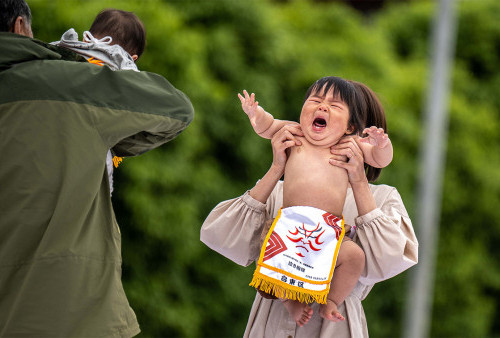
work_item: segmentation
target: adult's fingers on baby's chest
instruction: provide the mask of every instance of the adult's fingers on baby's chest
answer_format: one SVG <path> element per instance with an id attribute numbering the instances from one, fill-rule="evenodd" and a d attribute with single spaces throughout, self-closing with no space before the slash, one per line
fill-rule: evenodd
<path id="1" fill-rule="evenodd" d="M 336 153 L 330 156 L 330 158 L 336 160 L 340 160 L 345 161 L 347 158 L 348 157 L 344 154 L 340 154 Z"/>
<path id="2" fill-rule="evenodd" d="M 286 126 L 288 130 L 294 133 L 302 133 L 302 129 L 301 131 L 300 125 L 296 124 L 287 124 Z"/>
<path id="3" fill-rule="evenodd" d="M 344 151 L 352 148 L 352 145 L 348 143 L 344 143 L 342 144 L 338 144 L 333 147 L 334 150 L 340 151 Z"/>
<path id="4" fill-rule="evenodd" d="M 360 147 L 356 141 L 352 140 L 351 142 L 347 143 L 347 147 L 353 151 L 360 153 L 361 152 L 361 148 Z"/>
<path id="5" fill-rule="evenodd" d="M 283 136 L 287 138 L 293 138 L 293 134 L 289 131 L 291 130 L 285 129 L 283 132 Z"/>

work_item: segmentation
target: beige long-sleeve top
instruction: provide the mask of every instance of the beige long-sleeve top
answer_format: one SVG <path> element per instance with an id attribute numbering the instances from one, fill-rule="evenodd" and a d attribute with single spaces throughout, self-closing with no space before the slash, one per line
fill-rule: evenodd
<path id="1" fill-rule="evenodd" d="M 365 268 L 355 288 L 339 308 L 346 321 L 335 323 L 320 318 L 318 304 L 313 304 L 313 316 L 305 326 L 299 328 L 279 300 L 264 299 L 257 293 L 252 307 L 244 337 L 296 338 L 329 337 L 368 337 L 368 330 L 365 316 L 361 303 L 366 297 L 375 283 L 393 277 L 417 263 L 418 243 L 410 220 L 399 193 L 395 188 L 385 185 L 369 185 L 376 201 L 377 208 L 367 214 L 358 216 L 357 210 L 352 190 L 348 189 L 343 215 L 346 223 L 357 227 L 354 241 L 364 250 L 366 258 Z M 215 251 L 241 265 L 246 266 L 257 260 L 260 252 L 260 237 L 266 220 L 274 218 L 282 205 L 283 197 L 282 180 L 276 186 L 265 204 L 253 199 L 248 192 L 237 198 L 219 203 L 206 218 L 201 230 L 201 241 Z"/>

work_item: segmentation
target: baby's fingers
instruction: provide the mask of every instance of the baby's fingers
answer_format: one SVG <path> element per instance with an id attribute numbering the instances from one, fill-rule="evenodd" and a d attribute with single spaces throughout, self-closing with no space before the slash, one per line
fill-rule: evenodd
<path id="1" fill-rule="evenodd" d="M 386 147 L 389 143 L 389 138 L 387 134 L 385 134 L 379 139 L 378 144 L 378 145 L 381 149 L 382 148 Z"/>
<path id="2" fill-rule="evenodd" d="M 243 90 L 244 98 L 249 104 L 253 104 L 253 103 L 255 100 L 255 94 L 253 93 L 249 95 L 247 91 L 245 90 Z"/>
<path id="3" fill-rule="evenodd" d="M 363 131 L 364 134 L 368 134 L 371 137 L 377 138 L 382 136 L 385 135 L 386 135 L 385 132 L 383 128 L 378 128 L 374 126 L 373 126 L 369 128 L 365 128 Z"/>
<path id="4" fill-rule="evenodd" d="M 370 134 L 368 133 L 373 132 L 378 129 L 376 128 L 378 127 L 373 126 L 369 127 L 368 127 L 363 130 L 363 133 Z"/>
<path id="5" fill-rule="evenodd" d="M 242 104 L 242 106 L 245 102 L 245 98 L 239 93 L 238 92 L 238 97 L 240 100 Z"/>
<path id="6" fill-rule="evenodd" d="M 247 91 L 245 90 L 243 90 L 243 94 L 242 96 L 239 92 L 238 95 L 238 97 L 243 105 L 244 104 L 250 104 L 251 97 L 249 96 Z"/>

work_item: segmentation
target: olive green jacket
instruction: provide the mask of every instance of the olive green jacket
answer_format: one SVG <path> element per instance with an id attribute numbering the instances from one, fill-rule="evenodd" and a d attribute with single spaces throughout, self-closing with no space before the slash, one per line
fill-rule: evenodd
<path id="1" fill-rule="evenodd" d="M 154 148 L 174 138 L 188 126 L 195 114 L 188 98 L 161 76 L 147 72 L 113 71 L 107 67 L 96 67 L 72 52 L 12 33 L 0 33 L 0 337 L 30 336 L 35 337 L 129 337 L 139 333 L 139 327 L 134 313 L 129 305 L 121 283 L 121 241 L 110 198 L 108 179 L 105 168 L 106 154 L 111 147 L 117 156 L 134 156 Z"/>

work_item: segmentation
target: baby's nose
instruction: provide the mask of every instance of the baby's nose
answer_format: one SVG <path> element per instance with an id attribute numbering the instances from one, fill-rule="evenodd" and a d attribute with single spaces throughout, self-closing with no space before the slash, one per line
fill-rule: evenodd
<path id="1" fill-rule="evenodd" d="M 327 111 L 327 106 L 325 104 L 321 104 L 318 109 L 323 111 Z"/>

